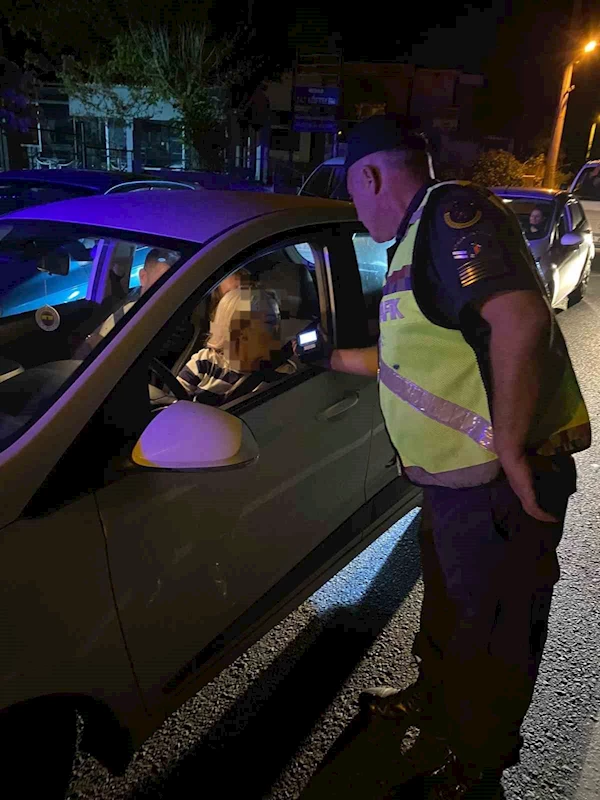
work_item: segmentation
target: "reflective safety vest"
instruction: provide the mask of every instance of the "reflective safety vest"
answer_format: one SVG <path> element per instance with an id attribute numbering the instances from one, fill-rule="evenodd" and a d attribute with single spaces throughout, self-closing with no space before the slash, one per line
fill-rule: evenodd
<path id="1" fill-rule="evenodd" d="M 389 435 L 402 463 L 403 471 L 410 480 L 419 485 L 441 485 L 457 488 L 481 485 L 495 478 L 501 469 L 495 449 L 489 402 L 476 355 L 459 330 L 445 328 L 432 322 L 421 310 L 412 288 L 412 274 L 419 269 L 417 254 L 423 252 L 418 237 L 420 220 L 432 195 L 446 184 L 438 184 L 431 187 L 409 222 L 409 226 L 392 259 L 380 306 L 380 351 L 379 382 L 381 407 Z M 536 415 L 530 436 L 529 453 L 549 456 L 561 453 L 571 453 L 589 447 L 591 438 L 588 414 L 561 334 L 556 330 L 547 363 L 552 367 L 552 395 L 539 398 L 542 411 Z"/>

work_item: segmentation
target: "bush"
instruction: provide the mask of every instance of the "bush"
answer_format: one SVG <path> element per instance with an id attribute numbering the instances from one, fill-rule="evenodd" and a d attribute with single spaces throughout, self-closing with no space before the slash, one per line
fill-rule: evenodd
<path id="1" fill-rule="evenodd" d="M 482 153 L 474 164 L 473 173 L 473 181 L 488 187 L 515 186 L 523 186 L 524 165 L 509 152 L 501 150 L 490 150 Z"/>

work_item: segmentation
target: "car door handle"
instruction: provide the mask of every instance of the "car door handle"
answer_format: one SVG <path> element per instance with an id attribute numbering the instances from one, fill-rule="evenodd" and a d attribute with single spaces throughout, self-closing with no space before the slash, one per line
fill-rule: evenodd
<path id="1" fill-rule="evenodd" d="M 332 419 L 347 411 L 357 404 L 359 400 L 359 396 L 357 392 L 352 392 L 343 397 L 343 398 L 316 415 L 318 420 L 323 421 Z"/>

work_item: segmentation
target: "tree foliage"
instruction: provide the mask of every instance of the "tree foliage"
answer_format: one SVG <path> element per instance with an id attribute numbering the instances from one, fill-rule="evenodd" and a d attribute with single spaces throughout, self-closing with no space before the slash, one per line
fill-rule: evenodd
<path id="1" fill-rule="evenodd" d="M 482 153 L 474 164 L 473 171 L 473 181 L 488 187 L 513 186 L 521 186 L 523 182 L 523 164 L 512 154 L 503 150 L 490 150 Z"/>
<path id="2" fill-rule="evenodd" d="M 209 22 L 184 23 L 172 29 L 141 24 L 116 35 L 110 45 L 110 55 L 103 61 L 84 65 L 71 58 L 65 59 L 61 75 L 69 95 L 78 99 L 92 112 L 125 119 L 150 117 L 154 106 L 160 102 L 171 103 L 178 115 L 187 142 L 194 147 L 205 167 L 216 169 L 219 158 L 217 133 L 224 123 L 230 106 L 233 88 L 252 83 L 252 76 L 262 74 L 267 67 L 263 57 L 252 48 L 253 31 L 246 26 L 240 25 L 232 36 L 220 39 L 213 37 Z M 123 85 L 130 89 L 125 95 L 122 90 Z"/>

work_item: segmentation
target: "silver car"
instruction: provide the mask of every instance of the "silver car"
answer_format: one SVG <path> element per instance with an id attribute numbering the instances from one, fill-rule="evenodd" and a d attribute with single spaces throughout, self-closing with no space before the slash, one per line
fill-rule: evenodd
<path id="1" fill-rule="evenodd" d="M 595 250 L 591 228 L 581 204 L 577 198 L 568 192 L 543 189 L 515 188 L 496 188 L 492 189 L 516 214 L 525 237 L 535 258 L 539 273 L 545 285 L 553 307 L 563 309 L 581 300 L 587 289 Z"/>
<path id="2" fill-rule="evenodd" d="M 575 197 L 579 200 L 592 227 L 594 240 L 595 245 L 600 247 L 600 160 L 596 160 L 588 162 L 582 167 L 573 180 L 570 190 Z"/>
<path id="3" fill-rule="evenodd" d="M 84 298 L 0 318 L 0 561 L 3 571 L 0 696 L 3 772 L 8 785 L 18 785 L 22 797 L 61 797 L 68 782 L 75 743 L 77 710 L 85 722 L 80 746 L 117 774 L 124 771 L 133 751 L 181 704 L 419 501 L 418 492 L 398 476 L 393 452 L 380 414 L 376 381 L 297 363 L 290 344 L 297 333 L 321 324 L 339 347 L 372 345 L 378 334 L 378 302 L 386 270 L 385 246 L 374 243 L 357 221 L 351 204 L 273 194 L 209 192 L 142 192 L 80 199 L 24 209 L 0 220 L 0 298 L 35 272 L 51 287 L 76 263 L 89 259 L 89 278 Z M 175 375 L 205 340 L 211 316 L 211 293 L 223 279 L 243 267 L 278 301 L 281 317 L 281 352 L 232 384 L 219 407 L 191 401 Z M 131 295 L 131 275 L 138 251 L 160 247 L 168 270 L 140 297 Z"/>

